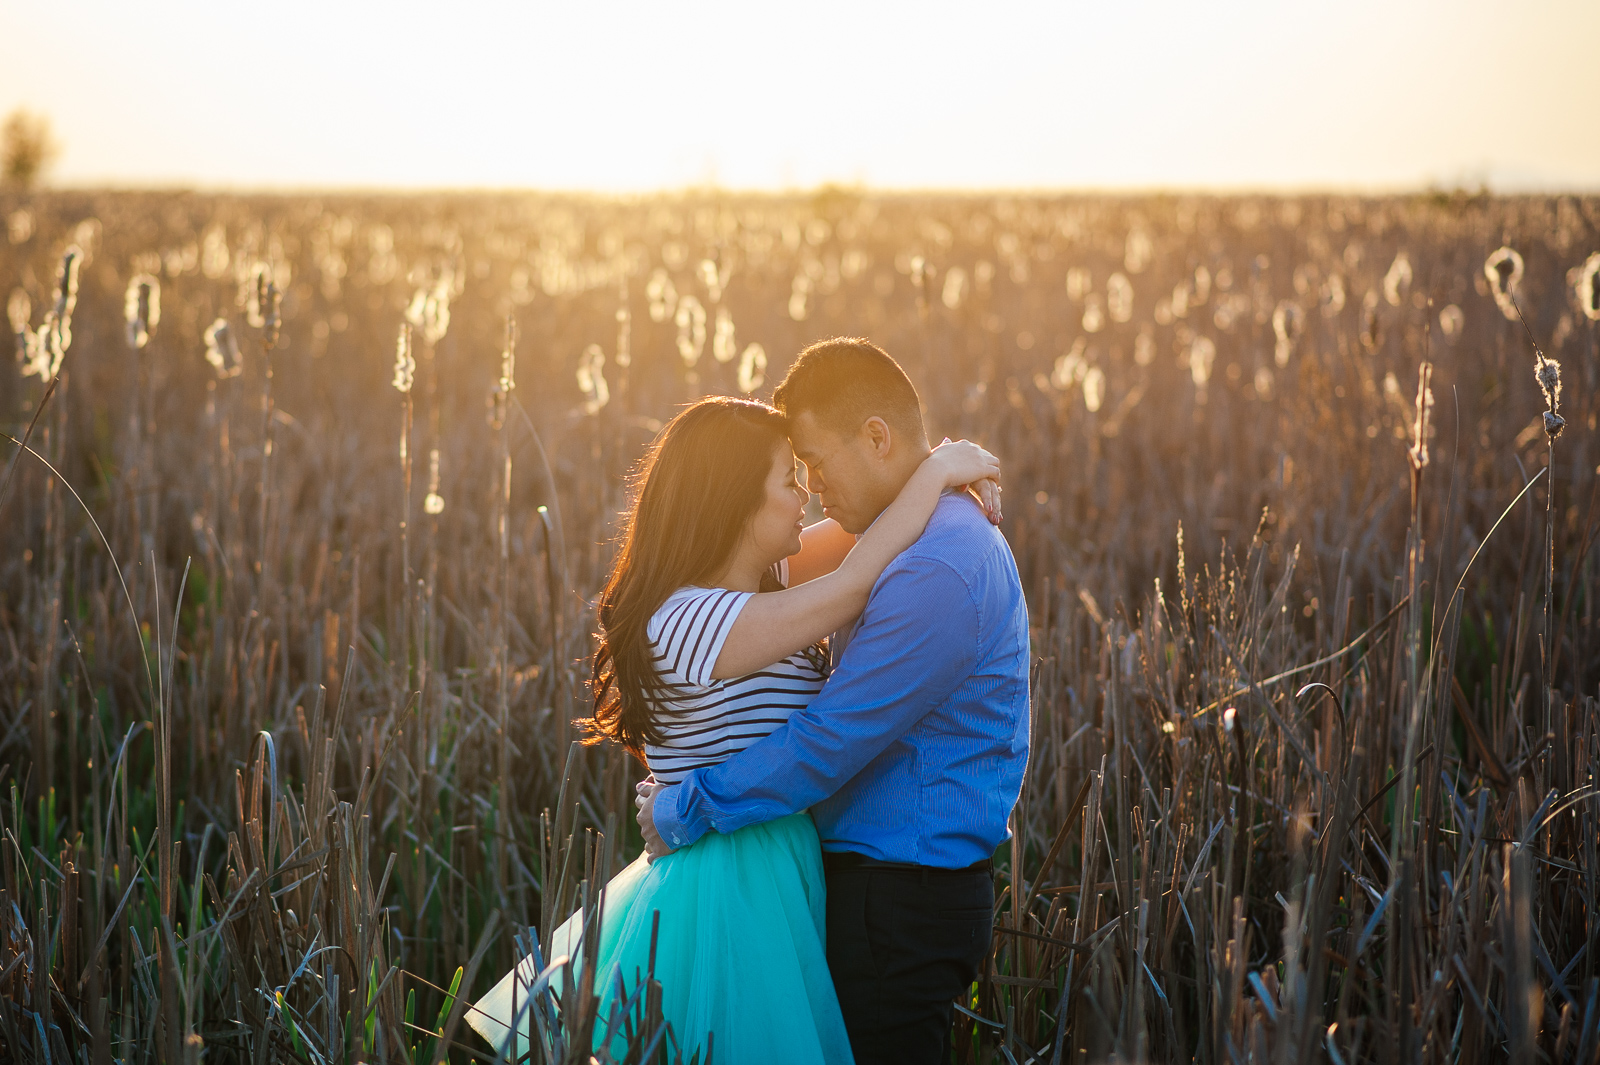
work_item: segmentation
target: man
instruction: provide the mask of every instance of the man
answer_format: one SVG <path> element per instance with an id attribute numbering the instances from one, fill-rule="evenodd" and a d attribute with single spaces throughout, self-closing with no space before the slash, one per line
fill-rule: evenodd
<path id="1" fill-rule="evenodd" d="M 945 1062 L 948 1058 L 953 999 L 964 998 L 990 945 L 994 900 L 990 856 L 1008 836 L 1007 820 L 1019 794 L 1028 754 L 1028 622 L 1015 562 L 1003 537 L 971 501 L 947 494 L 918 542 L 883 571 L 855 628 L 831 640 L 832 672 L 822 693 L 778 730 L 726 762 L 693 773 L 679 785 L 645 793 L 638 818 L 652 855 L 688 845 L 708 831 L 728 832 L 810 807 L 821 839 L 828 887 L 827 946 L 830 967 L 857 1063 Z M 861 339 L 833 339 L 807 347 L 776 391 L 773 403 L 787 414 L 795 453 L 806 466 L 808 487 L 845 531 L 859 535 L 888 507 L 929 451 L 917 394 L 903 371 L 881 348 Z"/>

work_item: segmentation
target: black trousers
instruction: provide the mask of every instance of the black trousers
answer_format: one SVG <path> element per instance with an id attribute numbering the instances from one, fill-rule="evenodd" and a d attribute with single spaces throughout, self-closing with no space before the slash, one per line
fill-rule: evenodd
<path id="1" fill-rule="evenodd" d="M 991 945 L 994 897 L 992 874 L 986 867 L 958 870 L 856 863 L 846 856 L 824 855 L 827 879 L 827 951 L 830 968 L 857 1065 L 943 1065 L 950 1060 L 953 1001 L 966 996 Z"/>

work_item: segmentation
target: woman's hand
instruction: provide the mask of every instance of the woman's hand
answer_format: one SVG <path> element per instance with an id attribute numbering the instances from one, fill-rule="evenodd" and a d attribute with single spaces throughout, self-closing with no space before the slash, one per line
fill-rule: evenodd
<path id="1" fill-rule="evenodd" d="M 947 439 L 940 446 L 934 449 L 922 465 L 941 479 L 941 486 L 947 488 L 966 487 L 973 491 L 992 523 L 999 524 L 1002 518 L 1001 507 L 1000 466 L 998 458 L 977 444 L 965 440 L 952 442 Z"/>
<path id="2" fill-rule="evenodd" d="M 665 787 L 656 782 L 653 774 L 637 783 L 635 803 L 637 809 L 636 820 L 639 825 L 645 845 L 646 854 L 651 862 L 672 852 L 673 848 L 669 847 L 656 830 L 653 815 L 653 808 L 656 797 Z"/>

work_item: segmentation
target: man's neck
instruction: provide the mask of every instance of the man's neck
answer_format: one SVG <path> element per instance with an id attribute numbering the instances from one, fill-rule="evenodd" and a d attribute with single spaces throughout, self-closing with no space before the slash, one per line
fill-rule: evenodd
<path id="1" fill-rule="evenodd" d="M 877 520 L 881 513 L 889 507 L 903 490 L 922 463 L 932 451 L 924 443 L 910 455 L 903 456 L 898 464 L 890 467 L 884 485 L 884 492 L 869 525 Z"/>

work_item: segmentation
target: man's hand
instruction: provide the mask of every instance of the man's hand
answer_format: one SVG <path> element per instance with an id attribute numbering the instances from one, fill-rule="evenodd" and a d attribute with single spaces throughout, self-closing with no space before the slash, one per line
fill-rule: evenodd
<path id="1" fill-rule="evenodd" d="M 650 862 L 672 853 L 673 848 L 667 845 L 657 831 L 653 816 L 653 809 L 656 796 L 664 789 L 664 785 L 657 784 L 652 777 L 637 783 L 635 804 L 638 809 L 636 816 L 645 844 L 645 850 Z"/>

